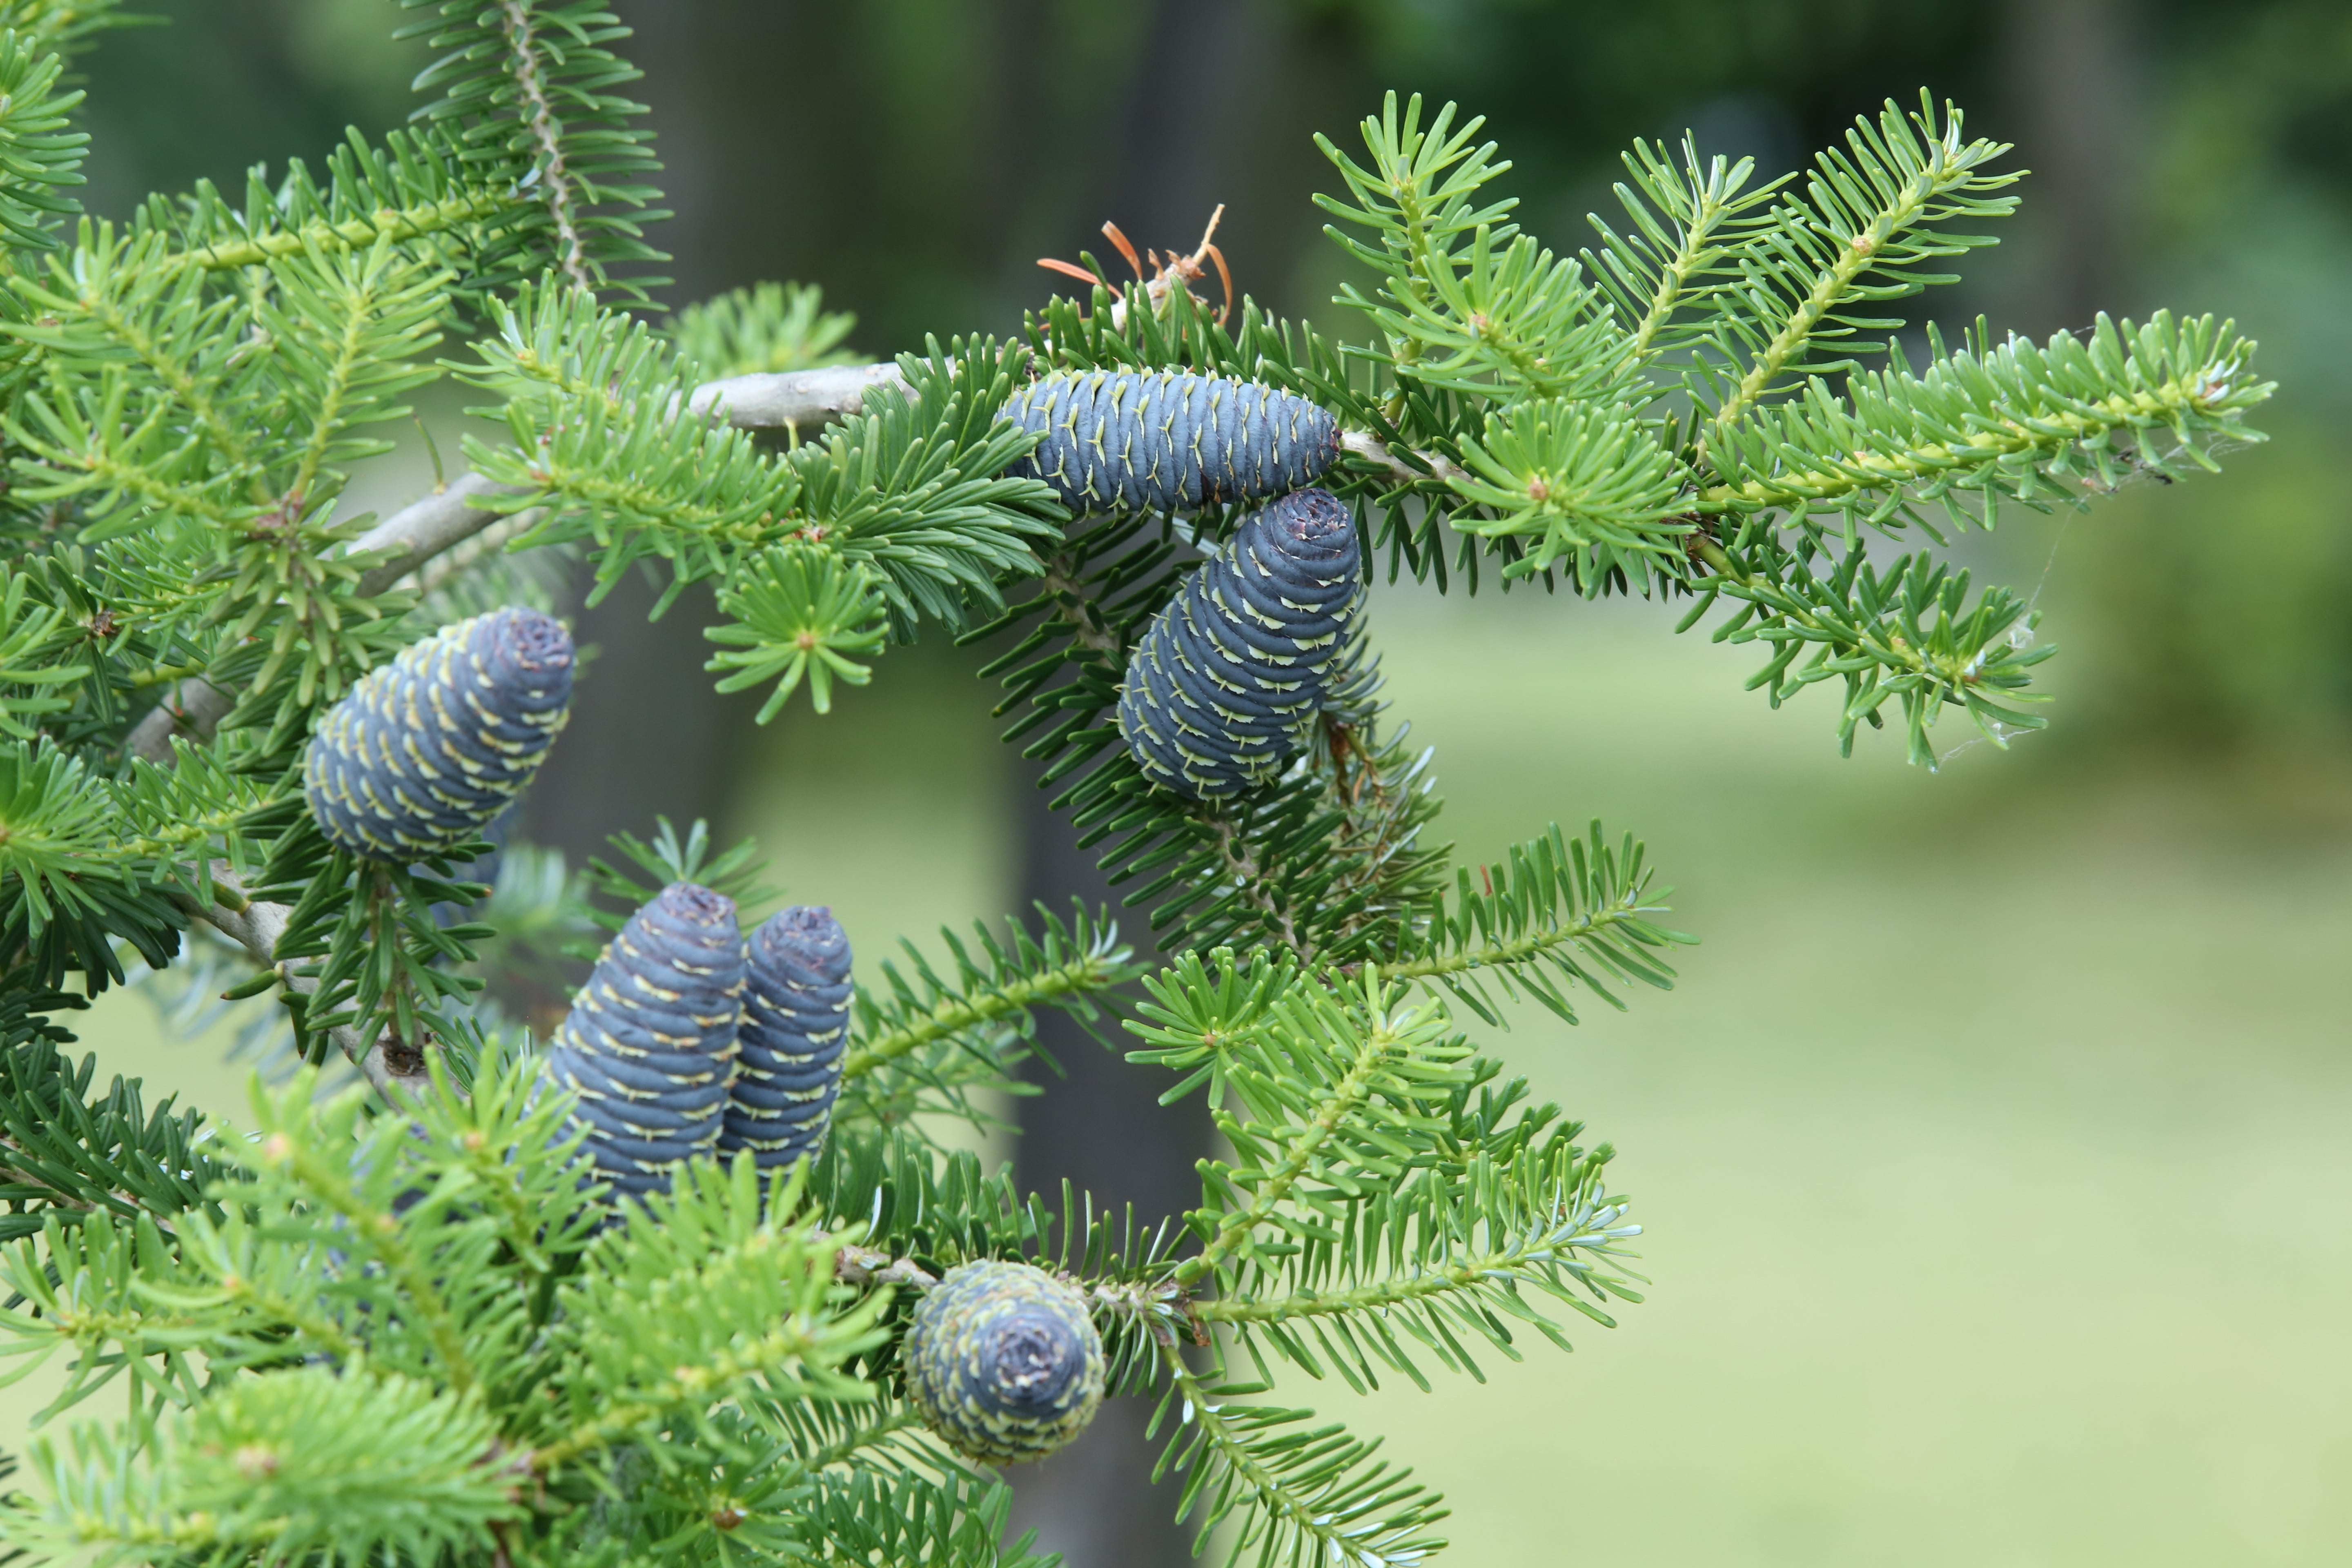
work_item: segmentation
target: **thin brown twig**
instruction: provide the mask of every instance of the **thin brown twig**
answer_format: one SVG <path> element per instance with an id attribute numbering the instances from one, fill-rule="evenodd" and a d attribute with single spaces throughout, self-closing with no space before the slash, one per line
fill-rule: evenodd
<path id="1" fill-rule="evenodd" d="M 1213 237 L 1226 209 L 1219 203 L 1207 221 L 1202 238 L 1189 256 L 1171 250 L 1164 260 L 1156 249 L 1139 253 L 1116 223 L 1106 220 L 1101 230 L 1144 286 L 1147 300 L 1155 314 L 1163 308 L 1172 290 L 1181 286 L 1189 295 L 1191 283 L 1207 277 L 1207 263 L 1213 262 L 1222 282 L 1223 300 L 1215 319 L 1222 327 L 1229 318 L 1235 300 L 1231 269 Z M 1102 282 L 1096 273 L 1076 264 L 1052 258 L 1040 258 L 1036 265 L 1088 284 Z M 1125 324 L 1126 300 L 1121 297 L 1109 306 L 1114 327 Z"/>

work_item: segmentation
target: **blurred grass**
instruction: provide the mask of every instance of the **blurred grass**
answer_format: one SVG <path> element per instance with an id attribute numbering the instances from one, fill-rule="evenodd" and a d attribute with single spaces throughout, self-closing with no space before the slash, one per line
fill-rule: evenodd
<path id="1" fill-rule="evenodd" d="M 1664 632 L 1654 611 L 1518 602 L 1462 608 L 1384 605 L 1392 697 L 1437 750 L 1448 826 L 1468 858 L 1489 857 L 1551 815 L 1637 828 L 1680 893 L 1673 923 L 1700 934 L 1675 994 L 1634 996 L 1630 1015 L 1591 1006 L 1580 1030 L 1529 1012 L 1497 1053 L 1619 1147 L 1654 1288 L 1614 1332 L 1586 1330 L 1572 1360 L 1536 1348 L 1523 1366 L 1486 1358 L 1492 1386 L 1383 1393 L 1360 1415 L 1453 1500 L 1457 1556 L 1475 1563 L 1593 1558 L 1622 1564 L 2315 1563 L 2352 1541 L 2352 1366 L 2338 1305 L 2352 1279 L 2339 1215 L 2352 1194 L 2344 955 L 2352 946 L 2352 842 L 2337 812 L 2279 816 L 2276 790 L 2242 798 L 2189 777 L 2068 770 L 2022 741 L 2008 757 L 1978 745 L 1934 774 L 1903 768 L 1892 735 L 1837 760 L 1826 700 L 1777 714 L 1738 687 L 1755 659 Z M 1350 1415 L 1339 1389 L 1296 1399 Z"/>
<path id="2" fill-rule="evenodd" d="M 1677 892 L 1671 923 L 1701 935 L 1673 994 L 1640 994 L 1623 1016 L 1587 999 L 1578 1030 L 1530 1012 L 1492 1048 L 1619 1148 L 1654 1289 L 1614 1331 L 1583 1329 L 1573 1358 L 1537 1347 L 1523 1365 L 1483 1357 L 1488 1388 L 1454 1378 L 1360 1399 L 1294 1375 L 1279 1395 L 1390 1435 L 1389 1453 L 1450 1494 L 1454 1561 L 1645 1564 L 2313 1564 L 2352 1541 L 2352 1353 L 2340 1327 L 2352 1274 L 2341 1216 L 2352 1200 L 2344 955 L 2352 946 L 2352 789 L 2333 774 L 2245 782 L 2074 763 L 2042 740 L 1960 751 L 1938 774 L 1903 767 L 1894 737 L 1865 737 L 1853 762 L 1837 759 L 1826 700 L 1777 714 L 1739 688 L 1752 658 L 1666 634 L 1671 611 L 1513 596 L 1467 604 L 1392 590 L 1374 602 L 1396 708 L 1438 752 L 1444 833 L 1475 860 L 1554 820 L 1639 831 Z M 965 658 L 922 648 L 894 653 L 824 721 L 799 710 L 757 739 L 730 831 L 757 832 L 789 897 L 835 904 L 868 963 L 898 935 L 1003 910 L 1014 861 L 1003 830 L 1006 768 Z M 154 1046 L 137 999 L 108 1000 L 85 1032 L 106 1063 L 234 1113 L 242 1090 L 205 1044 Z M 0 1447 L 38 1400 L 9 1390 Z"/>

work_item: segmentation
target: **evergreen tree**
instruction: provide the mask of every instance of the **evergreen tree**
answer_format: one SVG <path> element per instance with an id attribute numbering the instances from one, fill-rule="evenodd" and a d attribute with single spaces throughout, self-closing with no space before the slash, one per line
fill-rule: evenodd
<path id="1" fill-rule="evenodd" d="M 1643 597 L 1759 652 L 1766 700 L 1832 685 L 1842 746 L 1891 721 L 1924 764 L 1953 716 L 1996 743 L 2038 724 L 2032 611 L 1946 561 L 1954 535 L 2211 464 L 2269 391 L 2229 323 L 2162 315 L 2035 343 L 1988 331 L 1875 342 L 2012 202 L 2000 155 L 1948 105 L 1885 106 L 1802 174 L 1773 181 L 1691 146 L 1638 145 L 1591 249 L 1559 256 L 1517 227 L 1477 121 L 1391 99 L 1333 163 L 1332 238 L 1360 264 L 1349 342 L 1207 291 L 1212 250 L 1084 276 L 1008 341 L 966 336 L 858 365 L 813 290 L 767 287 L 647 320 L 655 169 L 608 14 L 568 0 L 404 0 L 437 53 L 413 129 L 223 192 L 153 197 L 127 223 L 77 219 L 69 58 L 118 16 L 108 5 L 0 4 L 0 384 L 8 467 L 0 619 L 0 1349 L 11 1377 L 56 1363 L 67 1378 L 0 1517 L 0 1544 L 39 1559 L 1020 1562 L 993 1468 L 1076 1440 L 1106 1392 L 1154 1397 L 1177 1519 L 1260 1563 L 1398 1563 L 1439 1546 L 1440 1498 L 1363 1442 L 1273 1395 L 1300 1374 L 1362 1388 L 1515 1359 L 1638 1298 L 1612 1155 L 1471 1041 L 1525 996 L 1557 1013 L 1672 981 L 1660 889 L 1634 839 L 1549 827 L 1495 867 L 1456 867 L 1434 837 L 1431 763 L 1384 714 L 1361 578 Z M 749 936 L 758 856 L 663 829 L 573 874 L 504 837 L 499 809 L 539 764 L 560 769 L 571 642 L 541 612 L 551 574 L 579 563 L 603 595 L 634 569 L 717 589 L 712 671 L 781 707 L 871 678 L 875 655 L 925 634 L 994 643 L 999 712 L 1173 960 L 1145 973 L 1104 910 L 1035 910 L 864 971 L 821 910 L 788 910 Z M 1040 1009 L 1062 1009 L 1209 1103 L 1229 1145 L 1181 1216 L 1099 1213 L 1085 1194 L 1030 1194 L 933 1138 L 1013 1081 Z M 299 1068 L 218 1128 L 74 1057 L 62 1018 L 132 976 L 166 993 L 276 996 Z M 446 374 L 482 394 L 466 472 L 381 521 L 338 505 L 414 390 Z M 480 997 L 487 965 L 614 936 L 547 1053 Z"/>

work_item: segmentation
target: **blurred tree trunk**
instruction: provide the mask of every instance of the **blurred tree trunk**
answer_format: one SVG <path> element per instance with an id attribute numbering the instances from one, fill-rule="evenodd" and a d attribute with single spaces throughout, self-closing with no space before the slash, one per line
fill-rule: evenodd
<path id="1" fill-rule="evenodd" d="M 1044 1092 L 1020 1101 L 1015 1163 L 1018 1184 L 1057 1200 L 1062 1181 L 1094 1195 L 1098 1213 L 1130 1205 L 1142 1227 L 1197 1205 L 1200 1192 L 1193 1163 L 1209 1147 L 1211 1132 L 1204 1104 L 1196 1096 L 1172 1108 L 1156 1103 L 1173 1078 L 1130 1067 L 1062 1014 L 1047 1012 L 1038 1016 L 1038 1039 L 1060 1070 L 1034 1068 L 1029 1075 Z M 1188 1535 L 1174 1524 L 1174 1484 L 1149 1485 L 1159 1445 L 1144 1439 L 1153 1401 L 1140 1396 L 1109 1399 L 1085 1438 L 1039 1464 L 1014 1470 L 1013 1532 L 1037 1529 L 1040 1549 L 1061 1552 L 1071 1568 L 1149 1568 L 1189 1563 Z M 1091 906 L 1118 903 L 1091 851 L 1078 849 L 1066 816 L 1047 811 L 1048 792 L 1030 789 L 1021 808 L 1024 907 L 1033 899 L 1066 910 L 1074 896 Z M 1148 959 L 1154 953 L 1143 911 L 1127 910 L 1120 915 L 1122 931 Z"/>
<path id="2" fill-rule="evenodd" d="M 658 595 L 642 574 L 635 572 L 595 608 L 573 607 L 578 641 L 593 651 L 581 679 L 560 759 L 533 786 L 526 801 L 523 831 L 531 842 L 562 849 L 573 868 L 607 849 L 606 836 L 623 829 L 648 836 L 659 814 L 683 829 L 697 816 L 716 821 L 725 806 L 738 734 L 749 722 L 750 710 L 719 696 L 702 667 L 709 653 L 700 631 L 716 615 L 707 588 L 688 591 L 658 623 L 646 618 Z M 638 86 L 653 108 L 664 167 L 665 205 L 675 215 L 650 237 L 675 259 L 660 269 L 677 279 L 670 297 L 683 302 L 712 292 L 728 272 L 710 241 L 709 127 L 704 95 L 695 89 L 707 7 L 694 0 L 637 0 L 618 8 L 635 31 L 626 51 L 647 75 Z M 509 998 L 533 1011 L 562 1007 L 562 998 L 526 994 Z"/>
<path id="3" fill-rule="evenodd" d="M 1078 229 L 1117 279 L 1124 266 L 1093 233 L 1104 217 L 1116 222 L 1139 250 L 1189 253 L 1218 204 L 1229 205 L 1219 240 L 1243 268 L 1237 282 L 1264 299 L 1286 292 L 1290 279 L 1261 268 L 1287 260 L 1313 234 L 1286 231 L 1302 215 L 1320 162 L 1308 137 L 1319 113 L 1351 110 L 1353 53 L 1305 32 L 1262 0 L 1160 0 L 1150 7 L 1115 116 L 1100 132 L 1113 153 L 1094 182 L 1095 202 Z M 1022 1188 L 1055 1194 L 1064 1180 L 1110 1205 L 1131 1205 L 1141 1226 L 1174 1221 L 1201 1200 L 1195 1163 L 1211 1149 L 1213 1130 L 1204 1100 L 1160 1105 L 1172 1076 L 1132 1068 L 1068 1019 L 1044 1015 L 1039 1034 L 1060 1070 L 1034 1066 L 1029 1076 L 1042 1092 L 1020 1101 L 1016 1175 Z M 1063 1553 L 1070 1568 L 1176 1568 L 1192 1561 L 1191 1529 L 1173 1521 L 1177 1480 L 1150 1486 L 1150 1470 L 1170 1433 L 1145 1440 L 1152 1398 L 1109 1400 L 1085 1441 L 1014 1475 L 1013 1530 L 1037 1529 L 1039 1548 Z M 1018 791 L 1023 901 L 1116 903 L 1092 850 L 1079 850 L 1066 817 L 1048 810 L 1051 791 Z M 1124 910 L 1121 929 L 1146 959 L 1156 957 L 1144 910 Z M 1069 137 L 1074 128 L 1031 121 L 1030 133 Z"/>
<path id="4" fill-rule="evenodd" d="M 1141 248 L 1189 247 L 1218 199 L 1219 142 L 1255 122 L 1248 106 L 1272 45 L 1262 10 L 1246 0 L 1161 0 L 1154 5 L 1120 115 L 1118 155 L 1097 205 Z M 1207 1105 L 1195 1098 L 1169 1108 L 1157 1103 L 1169 1080 L 1129 1067 L 1064 1016 L 1041 1017 L 1040 1039 L 1060 1068 L 1029 1073 L 1043 1092 L 1020 1101 L 1016 1176 L 1023 1189 L 1054 1193 L 1065 1180 L 1111 1208 L 1129 1204 L 1146 1226 L 1199 1203 L 1195 1163 L 1211 1145 Z M 1154 1401 L 1139 1395 L 1108 1401 L 1085 1440 L 1015 1476 L 1014 1531 L 1036 1528 L 1041 1549 L 1061 1552 L 1072 1568 L 1175 1568 L 1190 1561 L 1189 1532 L 1173 1521 L 1175 1484 L 1149 1485 L 1158 1444 L 1144 1437 Z M 1067 818 L 1048 809 L 1049 791 L 1022 790 L 1023 899 L 1066 908 L 1074 896 L 1090 904 L 1117 901 L 1091 851 L 1078 849 Z M 1129 910 L 1121 926 L 1147 959 L 1153 955 L 1145 911 Z"/>
<path id="5" fill-rule="evenodd" d="M 2016 275 L 2016 296 L 2003 317 L 2019 330 L 2037 333 L 2088 330 L 2100 308 L 2117 312 L 2125 271 L 2123 226 L 2139 160 L 2132 153 L 2140 69 L 2140 6 L 2136 0 L 2006 0 L 2001 52 L 2012 103 L 2004 138 L 2019 144 L 2018 161 L 2032 170 L 2021 216 L 2031 259 Z"/>
<path id="6" fill-rule="evenodd" d="M 657 623 L 646 617 L 658 595 L 634 571 L 600 605 L 576 611 L 576 639 L 592 653 L 579 684 L 556 763 L 536 780 L 524 800 L 522 836 L 535 844 L 561 848 L 575 870 L 591 856 L 610 854 L 606 836 L 625 829 L 649 837 L 656 815 L 668 816 L 682 831 L 698 816 L 716 822 L 724 807 L 739 737 L 751 727 L 752 710 L 740 699 L 722 698 L 701 667 L 709 655 L 701 629 L 717 616 L 707 586 L 688 591 Z M 564 998 L 517 982 L 501 984 L 501 999 L 543 1026 L 562 1016 Z"/>

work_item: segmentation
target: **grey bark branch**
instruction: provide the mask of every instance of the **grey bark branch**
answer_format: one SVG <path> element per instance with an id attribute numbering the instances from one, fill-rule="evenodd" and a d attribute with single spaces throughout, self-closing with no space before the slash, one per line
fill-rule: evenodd
<path id="1" fill-rule="evenodd" d="M 688 410 L 697 415 L 724 414 L 728 423 L 739 428 L 758 429 L 812 427 L 863 412 L 866 392 L 877 387 L 892 387 L 911 397 L 912 391 L 895 362 L 786 373 L 751 374 L 707 383 L 695 389 L 688 400 Z"/>
<path id="2" fill-rule="evenodd" d="M 182 735 L 199 742 L 208 740 L 235 705 L 235 697 L 199 677 L 192 677 L 169 686 L 154 708 L 131 729 L 125 742 L 130 753 L 166 767 L 173 762 L 172 738 Z"/>
<path id="3" fill-rule="evenodd" d="M 453 479 L 445 489 L 403 508 L 352 543 L 352 553 L 385 552 L 388 558 L 362 574 L 358 591 L 368 597 L 382 594 L 415 572 L 427 561 L 488 528 L 506 514 L 476 503 L 476 498 L 512 490 L 470 471 Z"/>

